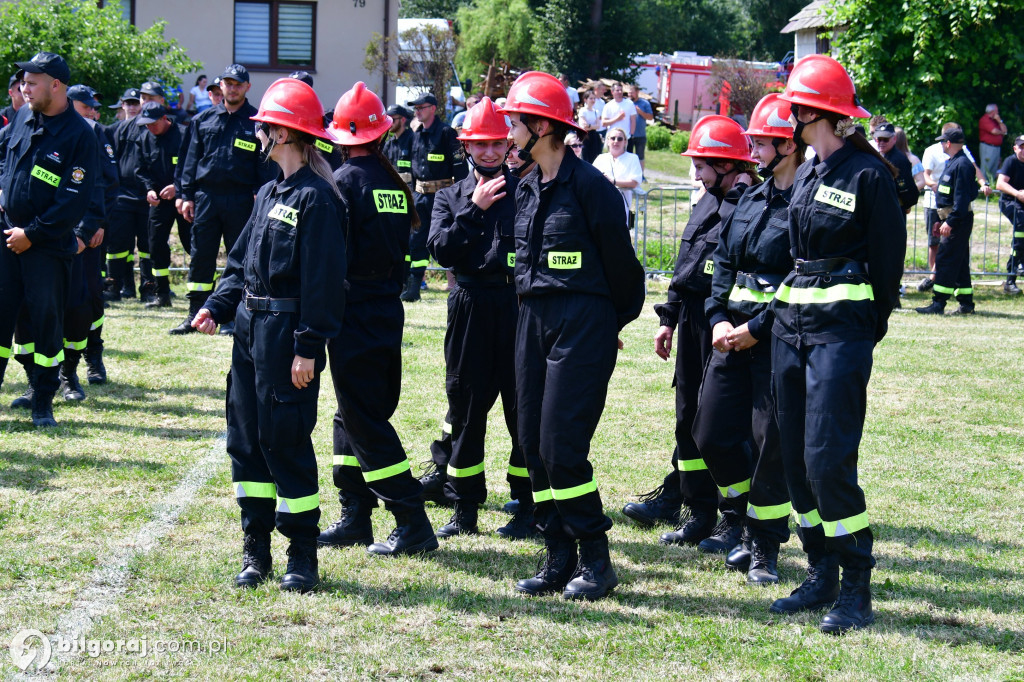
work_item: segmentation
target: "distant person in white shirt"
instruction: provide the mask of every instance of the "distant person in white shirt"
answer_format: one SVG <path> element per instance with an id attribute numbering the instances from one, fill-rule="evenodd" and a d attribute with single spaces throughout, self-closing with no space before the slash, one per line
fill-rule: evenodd
<path id="1" fill-rule="evenodd" d="M 558 74 L 558 79 L 566 89 L 567 93 L 574 108 L 577 108 L 580 102 L 580 97 L 576 88 L 571 87 L 568 77 L 563 73 Z"/>
<path id="2" fill-rule="evenodd" d="M 627 136 L 625 132 L 617 128 L 609 128 L 606 138 L 610 152 L 601 154 L 596 158 L 593 165 L 618 189 L 624 200 L 631 228 L 633 220 L 633 214 L 631 210 L 633 197 L 633 189 L 640 185 L 643 173 L 638 157 L 634 154 L 626 151 Z"/>
<path id="3" fill-rule="evenodd" d="M 633 135 L 636 123 L 636 107 L 630 99 L 625 98 L 622 84 L 617 82 L 612 87 L 613 100 L 606 103 L 601 115 L 602 123 L 609 129 L 605 136 L 606 142 L 612 128 L 620 129 L 626 134 L 627 139 Z"/>

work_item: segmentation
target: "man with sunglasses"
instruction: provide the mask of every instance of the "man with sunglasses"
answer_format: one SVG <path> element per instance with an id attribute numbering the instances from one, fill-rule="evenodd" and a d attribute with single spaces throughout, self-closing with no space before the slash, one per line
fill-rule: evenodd
<path id="1" fill-rule="evenodd" d="M 626 133 L 619 128 L 609 128 L 606 138 L 609 152 L 599 155 L 594 161 L 594 167 L 602 173 L 619 191 L 623 198 L 631 227 L 633 216 L 631 209 L 633 196 L 633 189 L 639 186 L 642 179 L 642 168 L 637 155 L 626 151 L 627 140 Z"/>
<path id="2" fill-rule="evenodd" d="M 917 204 L 919 195 L 913 175 L 912 165 L 906 155 L 896 146 L 895 139 L 896 130 L 894 124 L 887 122 L 883 122 L 874 128 L 874 139 L 878 149 L 884 158 L 896 167 L 899 173 L 896 179 L 897 191 L 901 205 L 906 215 Z"/>

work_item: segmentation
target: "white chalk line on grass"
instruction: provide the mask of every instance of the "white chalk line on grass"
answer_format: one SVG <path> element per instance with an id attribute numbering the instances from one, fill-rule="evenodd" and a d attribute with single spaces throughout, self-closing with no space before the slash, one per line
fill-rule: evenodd
<path id="1" fill-rule="evenodd" d="M 71 612 L 59 619 L 56 633 L 50 637 L 51 641 L 73 641 L 86 635 L 93 627 L 114 605 L 117 599 L 127 590 L 131 576 L 131 564 L 155 549 L 161 540 L 176 524 L 180 516 L 191 503 L 199 491 L 213 475 L 216 465 L 224 461 L 226 438 L 221 434 L 210 449 L 185 475 L 177 487 L 151 510 L 153 519 L 143 527 L 102 565 L 91 573 L 88 581 L 73 601 Z M 51 661 L 38 673 L 19 673 L 13 679 L 28 679 L 43 673 L 55 674 L 59 671 L 60 665 L 81 653 L 61 652 L 55 649 Z"/>

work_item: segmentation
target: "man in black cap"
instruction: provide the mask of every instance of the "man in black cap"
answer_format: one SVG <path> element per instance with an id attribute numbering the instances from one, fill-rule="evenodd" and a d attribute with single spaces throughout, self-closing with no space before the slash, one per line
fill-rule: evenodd
<path id="1" fill-rule="evenodd" d="M 292 72 L 289 76 L 289 78 L 296 79 L 301 81 L 312 87 L 314 82 L 312 77 L 307 71 L 301 70 Z"/>
<path id="2" fill-rule="evenodd" d="M 168 241 L 171 228 L 178 214 L 175 208 L 176 191 L 174 179 L 184 132 L 182 127 L 170 120 L 167 109 L 161 104 L 152 101 L 144 104 L 136 122 L 143 129 L 140 140 L 141 149 L 139 175 L 146 190 L 146 199 L 149 206 L 148 223 L 149 245 L 156 287 L 154 299 L 147 303 L 147 308 L 171 307 L 169 283 L 170 251 Z"/>
<path id="3" fill-rule="evenodd" d="M 0 249 L 0 359 L 0 383 L 11 354 L 11 341 L 19 312 L 25 315 L 35 341 L 32 357 L 32 421 L 37 426 L 56 426 L 52 409 L 53 396 L 59 386 L 58 367 L 63 358 L 63 320 L 72 260 L 80 246 L 72 231 L 80 223 L 90 203 L 99 168 L 99 151 L 94 133 L 68 102 L 66 92 L 70 71 L 63 57 L 42 51 L 27 62 L 16 63 L 27 107 L 22 107 L 12 123 L 0 132 L 0 218 L 7 247 Z"/>
<path id="4" fill-rule="evenodd" d="M 193 120 L 193 129 L 182 171 L 182 215 L 193 223 L 191 258 L 188 277 L 189 314 L 180 325 L 171 330 L 170 334 L 185 334 L 194 332 L 191 321 L 213 291 L 218 250 L 222 239 L 228 253 L 248 219 L 253 207 L 255 191 L 277 174 L 276 164 L 262 161 L 259 142 L 255 136 L 256 125 L 250 118 L 258 112 L 245 98 L 250 86 L 249 75 L 245 67 L 239 64 L 228 65 L 220 76 L 224 102 L 197 115 Z M 220 334 L 233 334 L 233 325 L 222 325 Z"/>
<path id="5" fill-rule="evenodd" d="M 456 136 L 456 131 L 448 126 L 436 116 L 437 101 L 434 95 L 428 93 L 411 102 L 417 119 L 422 125 L 413 135 L 411 150 L 412 174 L 415 206 L 421 220 L 421 228 L 412 234 L 410 240 L 410 265 L 406 288 L 400 297 L 404 301 L 411 302 L 419 300 L 421 284 L 429 261 L 429 253 L 426 247 L 434 201 L 434 193 L 466 177 L 467 168 L 462 147 Z"/>
<path id="6" fill-rule="evenodd" d="M 222 103 L 224 96 L 220 86 L 220 77 L 217 77 L 207 85 L 207 92 L 209 93 L 213 107 Z"/>
<path id="7" fill-rule="evenodd" d="M 2 125 L 6 125 L 13 121 L 16 112 L 24 105 L 24 100 L 21 93 L 21 82 L 16 73 L 15 74 L 10 77 L 8 91 L 7 91 L 11 101 L 11 104 L 3 109 L 0 113 L 3 117 Z"/>
<path id="8" fill-rule="evenodd" d="M 413 117 L 412 111 L 400 105 L 394 104 L 387 108 L 387 114 L 392 117 L 393 122 L 389 132 L 389 136 L 383 147 L 383 153 L 396 169 L 404 181 L 412 187 L 413 181 L 412 176 L 411 147 L 413 134 L 409 127 L 409 123 Z"/>
<path id="9" fill-rule="evenodd" d="M 936 193 L 937 213 L 941 223 L 939 227 L 940 242 L 936 260 L 933 301 L 929 306 L 916 308 L 916 312 L 923 314 L 942 314 L 949 297 L 955 296 L 959 304 L 956 314 L 972 314 L 975 310 L 970 271 L 970 239 L 973 228 L 973 218 L 972 203 L 980 190 L 975 180 L 975 167 L 964 153 L 965 136 L 960 128 L 951 128 L 935 140 L 941 142 L 943 150 L 950 159 L 947 163 L 940 177 Z"/>
<path id="10" fill-rule="evenodd" d="M 901 205 L 906 215 L 918 203 L 919 193 L 913 176 L 912 165 L 908 158 L 895 144 L 895 136 L 896 132 L 894 124 L 887 122 L 882 122 L 874 128 L 873 135 L 879 151 L 886 159 L 898 169 L 898 175 L 896 179 L 897 191 Z"/>
<path id="11" fill-rule="evenodd" d="M 1000 191 L 999 207 L 1001 212 L 1011 222 L 1012 234 L 1011 251 L 1007 265 L 1007 278 L 1003 286 L 1004 292 L 1012 295 L 1020 294 L 1021 290 L 1016 283 L 1018 271 L 1024 266 L 1024 135 L 1019 135 L 1013 143 L 1013 153 L 1004 160 L 997 173 L 996 189 Z"/>

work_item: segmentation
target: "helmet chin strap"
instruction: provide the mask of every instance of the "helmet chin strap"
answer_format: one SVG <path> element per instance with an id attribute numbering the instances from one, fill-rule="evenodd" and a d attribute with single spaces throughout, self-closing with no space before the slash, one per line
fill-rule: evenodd
<path id="1" fill-rule="evenodd" d="M 529 131 L 531 136 L 529 142 L 523 147 L 518 149 L 517 154 L 521 161 L 526 165 L 528 165 L 534 161 L 531 152 L 536 143 L 540 139 L 528 124 L 524 124 L 524 126 Z"/>
<path id="2" fill-rule="evenodd" d="M 802 133 L 806 127 L 820 121 L 826 119 L 824 115 L 819 114 L 809 122 L 803 122 L 799 120 L 799 117 L 795 116 L 794 141 L 798 143 L 803 143 L 809 145 L 809 142 L 802 137 Z"/>
<path id="3" fill-rule="evenodd" d="M 470 167 L 482 175 L 489 178 L 493 178 L 502 173 L 503 164 L 508 154 L 508 150 L 496 165 L 486 166 L 479 164 L 475 161 L 467 149 L 465 155 Z"/>
<path id="4" fill-rule="evenodd" d="M 733 173 L 738 173 L 739 168 L 735 167 L 725 173 L 719 173 L 717 169 L 713 165 L 709 164 L 709 166 L 716 175 L 716 179 L 715 184 L 711 187 L 706 189 L 714 194 L 716 193 L 723 193 L 721 186 L 723 180 L 729 175 Z"/>
<path id="5" fill-rule="evenodd" d="M 758 170 L 759 175 L 763 178 L 766 179 L 772 176 L 776 167 L 782 162 L 786 155 L 781 154 L 779 150 L 779 145 L 783 142 L 785 138 L 772 138 L 772 144 L 775 150 L 775 156 L 772 161 L 763 168 Z"/>

